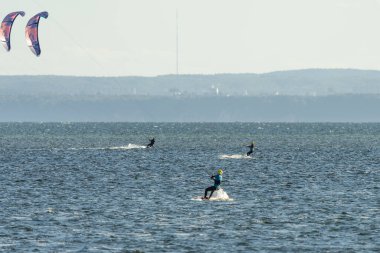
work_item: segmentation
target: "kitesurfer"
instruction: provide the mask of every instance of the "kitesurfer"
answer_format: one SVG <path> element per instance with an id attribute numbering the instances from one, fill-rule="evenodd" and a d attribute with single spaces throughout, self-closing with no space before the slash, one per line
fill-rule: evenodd
<path id="1" fill-rule="evenodd" d="M 149 140 L 150 142 L 146 147 L 146 148 L 150 148 L 153 147 L 153 146 L 155 142 L 155 138 L 153 138 Z"/>
<path id="2" fill-rule="evenodd" d="M 247 156 L 250 156 L 253 152 L 254 146 L 255 148 L 255 143 L 253 142 L 249 145 L 246 146 L 251 149 L 247 152 Z"/>
<path id="3" fill-rule="evenodd" d="M 211 176 L 211 179 L 214 180 L 214 185 L 205 189 L 204 199 L 210 199 L 213 194 L 215 190 L 219 190 L 222 181 L 222 177 L 223 171 L 222 169 L 218 169 L 217 174 L 218 175 L 215 175 Z M 211 193 L 209 197 L 207 197 L 207 194 L 210 190 L 211 192 Z"/>

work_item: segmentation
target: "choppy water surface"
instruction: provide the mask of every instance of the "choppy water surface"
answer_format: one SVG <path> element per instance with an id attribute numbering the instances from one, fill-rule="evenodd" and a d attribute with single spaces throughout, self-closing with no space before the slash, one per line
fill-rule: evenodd
<path id="1" fill-rule="evenodd" d="M 0 128 L 0 252 L 131 252 L 136 251 L 153 252 L 379 252 L 380 132 L 380 124 L 243 124 L 117 123 L 80 123 L 61 124 L 1 123 Z M 219 166 L 224 168 L 224 189 L 234 201 L 193 201 L 213 182 L 208 178 Z M 254 139 L 258 148 L 251 159 L 244 158 L 245 146 Z M 142 148 L 153 135 L 157 140 L 155 149 Z"/>

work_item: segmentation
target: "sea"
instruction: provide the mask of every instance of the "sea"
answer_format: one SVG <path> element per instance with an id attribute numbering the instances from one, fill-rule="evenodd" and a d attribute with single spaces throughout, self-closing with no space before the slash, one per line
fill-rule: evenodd
<path id="1" fill-rule="evenodd" d="M 380 252 L 380 123 L 71 123 L 0 123 L 0 252 L 236 252 Z M 214 184 L 210 178 L 220 168 L 224 169 L 222 189 L 228 198 L 201 201 L 205 188 Z M 251 157 L 246 157 L 247 147 L 254 140 L 256 147 Z M 144 148 L 154 136 L 156 141 L 153 148 Z"/>

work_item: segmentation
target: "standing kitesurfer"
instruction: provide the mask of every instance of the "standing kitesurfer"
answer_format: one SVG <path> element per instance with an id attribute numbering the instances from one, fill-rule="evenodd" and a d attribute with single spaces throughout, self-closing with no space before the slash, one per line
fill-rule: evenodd
<path id="1" fill-rule="evenodd" d="M 150 142 L 146 147 L 146 148 L 150 148 L 153 147 L 153 146 L 155 142 L 155 138 L 153 138 L 149 140 Z"/>
<path id="2" fill-rule="evenodd" d="M 214 186 L 209 187 L 205 189 L 204 199 L 210 199 L 215 190 L 219 190 L 222 181 L 222 177 L 223 171 L 222 169 L 218 169 L 217 174 L 217 175 L 210 176 L 212 177 L 210 178 L 214 180 Z M 211 191 L 211 193 L 209 197 L 207 197 L 208 190 L 209 191 Z"/>
<path id="3" fill-rule="evenodd" d="M 247 156 L 250 156 L 253 152 L 254 146 L 255 148 L 255 143 L 253 142 L 249 145 L 246 146 L 251 149 L 247 152 Z"/>

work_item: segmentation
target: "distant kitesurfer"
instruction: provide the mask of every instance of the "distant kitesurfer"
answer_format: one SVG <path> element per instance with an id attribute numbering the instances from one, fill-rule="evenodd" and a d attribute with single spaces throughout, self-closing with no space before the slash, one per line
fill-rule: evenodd
<path id="1" fill-rule="evenodd" d="M 218 169 L 217 174 L 217 175 L 210 176 L 212 177 L 210 178 L 214 180 L 214 186 L 209 187 L 205 189 L 204 199 L 210 199 L 215 190 L 219 190 L 222 181 L 222 177 L 223 171 L 222 169 Z M 207 197 L 207 194 L 210 190 L 211 192 L 211 193 L 209 197 Z"/>
<path id="2" fill-rule="evenodd" d="M 253 142 L 249 145 L 246 146 L 251 149 L 247 152 L 247 156 L 250 156 L 253 152 L 254 146 L 255 148 L 255 143 Z"/>
<path id="3" fill-rule="evenodd" d="M 153 138 L 149 140 L 150 142 L 146 147 L 146 148 L 150 148 L 153 147 L 153 146 L 155 142 L 155 138 Z"/>

